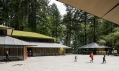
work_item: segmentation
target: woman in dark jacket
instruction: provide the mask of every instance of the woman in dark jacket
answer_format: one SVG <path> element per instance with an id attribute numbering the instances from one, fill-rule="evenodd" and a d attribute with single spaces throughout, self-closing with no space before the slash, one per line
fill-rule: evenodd
<path id="1" fill-rule="evenodd" d="M 7 50 L 5 55 L 6 57 L 6 63 L 9 62 L 9 56 L 10 56 L 8 51 Z"/>
<path id="2" fill-rule="evenodd" d="M 101 63 L 106 63 L 105 53 L 103 57 L 103 62 Z"/>

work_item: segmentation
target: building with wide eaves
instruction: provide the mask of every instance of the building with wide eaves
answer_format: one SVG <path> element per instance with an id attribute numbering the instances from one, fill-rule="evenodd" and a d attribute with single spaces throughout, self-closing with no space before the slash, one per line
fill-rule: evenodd
<path id="1" fill-rule="evenodd" d="M 51 37 L 41 34 L 33 32 L 21 31 L 15 30 L 12 28 L 0 25 L 0 60 L 4 60 L 5 58 L 5 52 L 8 51 L 9 51 L 10 57 L 11 60 L 16 59 L 20 60 L 24 60 L 27 59 L 28 55 L 28 52 L 31 51 L 31 56 L 39 56 L 43 55 L 41 56 L 50 55 L 60 55 L 61 53 L 60 51 L 64 52 L 61 54 L 65 54 L 65 52 L 69 52 L 69 48 L 71 47 L 66 46 L 61 44 L 55 43 L 56 38 Z"/>

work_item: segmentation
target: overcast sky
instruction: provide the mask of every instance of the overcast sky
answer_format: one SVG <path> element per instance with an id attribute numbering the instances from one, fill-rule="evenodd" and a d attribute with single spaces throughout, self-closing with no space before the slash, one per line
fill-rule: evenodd
<path id="1" fill-rule="evenodd" d="M 55 3 L 57 6 L 61 15 L 67 14 L 66 13 L 66 7 L 63 5 L 64 4 L 55 0 L 51 0 L 50 4 Z"/>

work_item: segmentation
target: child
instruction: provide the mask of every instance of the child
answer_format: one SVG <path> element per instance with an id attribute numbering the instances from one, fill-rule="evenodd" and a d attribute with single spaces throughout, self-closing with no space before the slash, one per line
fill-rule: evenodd
<path id="1" fill-rule="evenodd" d="M 77 56 L 75 56 L 75 62 L 77 62 Z"/>

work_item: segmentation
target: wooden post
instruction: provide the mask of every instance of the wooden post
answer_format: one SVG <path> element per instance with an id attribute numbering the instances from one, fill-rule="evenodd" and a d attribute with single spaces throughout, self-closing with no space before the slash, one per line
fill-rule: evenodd
<path id="1" fill-rule="evenodd" d="M 28 47 L 24 46 L 23 50 L 24 54 L 23 52 L 24 56 L 24 60 L 26 60 L 28 56 L 27 53 L 27 48 Z"/>

